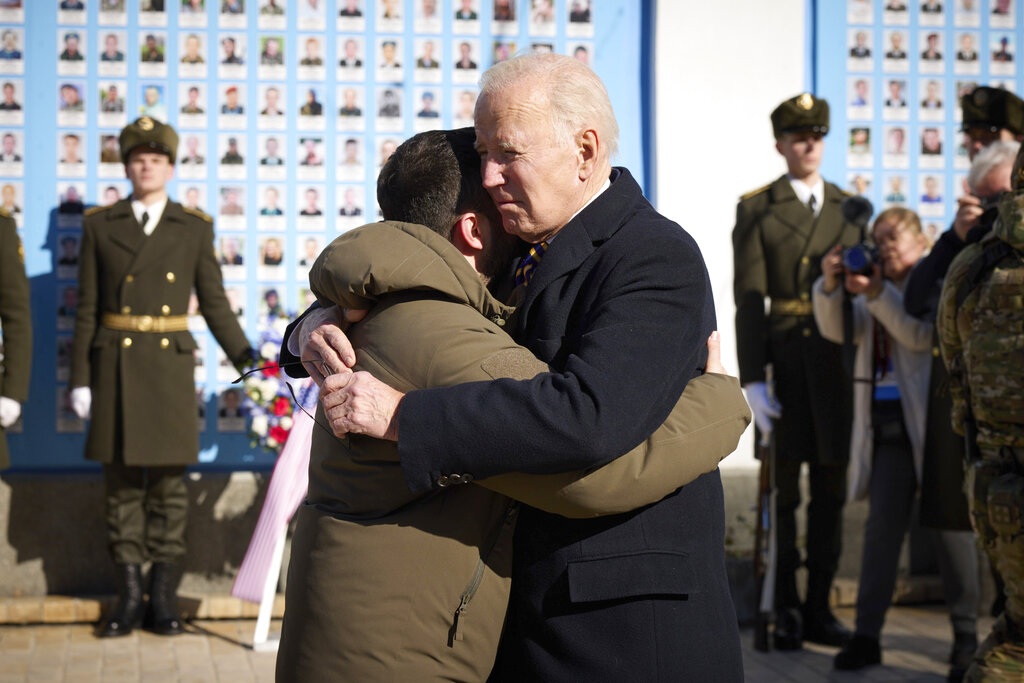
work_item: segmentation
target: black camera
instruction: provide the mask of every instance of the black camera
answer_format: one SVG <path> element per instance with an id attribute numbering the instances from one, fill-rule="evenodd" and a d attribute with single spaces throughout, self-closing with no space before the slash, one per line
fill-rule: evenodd
<path id="1" fill-rule="evenodd" d="M 879 252 L 877 247 L 872 244 L 865 242 L 858 244 L 843 250 L 842 257 L 842 264 L 846 271 L 853 274 L 866 275 L 871 275 L 874 266 L 879 260 Z"/>

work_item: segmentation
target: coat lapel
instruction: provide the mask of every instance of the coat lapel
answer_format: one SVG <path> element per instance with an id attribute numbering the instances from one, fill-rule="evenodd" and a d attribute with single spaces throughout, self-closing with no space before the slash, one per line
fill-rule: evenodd
<path id="1" fill-rule="evenodd" d="M 526 290 L 521 310 L 516 313 L 522 325 L 528 320 L 531 307 L 545 289 L 564 275 L 576 269 L 592 254 L 599 244 L 610 238 L 636 209 L 631 198 L 640 193 L 638 186 L 627 170 L 617 167 L 613 172 L 611 186 L 561 229 L 551 243 Z"/>
<path id="2" fill-rule="evenodd" d="M 831 183 L 825 182 L 823 208 L 813 225 L 812 231 L 804 247 L 802 254 L 824 254 L 835 244 L 837 238 L 841 233 L 832 229 L 818 230 L 818 225 L 836 226 L 844 223 L 841 210 L 842 202 L 848 196 Z"/>
<path id="3" fill-rule="evenodd" d="M 771 185 L 772 201 L 776 208 L 771 215 L 780 222 L 806 239 L 810 236 L 813 226 L 810 209 L 799 201 L 787 177 L 783 175 Z"/>
<path id="4" fill-rule="evenodd" d="M 166 257 L 171 252 L 180 247 L 182 234 L 181 229 L 184 222 L 182 210 L 178 204 L 169 200 L 159 221 L 152 234 L 145 238 L 133 265 L 133 269 L 139 271 L 143 270 L 151 264 Z"/>
<path id="5" fill-rule="evenodd" d="M 136 254 L 142 246 L 145 240 L 144 234 L 140 228 L 133 214 L 128 200 L 122 200 L 109 209 L 107 216 L 109 224 L 111 240 L 131 253 Z"/>

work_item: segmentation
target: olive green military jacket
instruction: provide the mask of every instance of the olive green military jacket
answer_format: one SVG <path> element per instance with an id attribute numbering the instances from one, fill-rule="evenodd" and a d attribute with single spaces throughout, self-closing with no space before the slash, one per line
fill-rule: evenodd
<path id="1" fill-rule="evenodd" d="M 32 348 L 32 330 L 30 308 L 30 289 L 24 265 L 24 251 L 16 231 L 15 221 L 6 211 L 0 210 L 0 329 L 3 335 L 3 352 L 0 364 L 0 395 L 24 403 L 28 397 Z M 0 470 L 8 467 L 10 463 L 5 431 L 0 427 Z"/>
<path id="2" fill-rule="evenodd" d="M 936 321 L 943 358 L 949 370 L 952 426 L 958 434 L 964 434 L 964 420 L 973 417 L 977 428 L 977 444 L 983 447 L 1024 446 L 1024 346 L 1021 342 L 1024 322 L 1024 191 L 1007 192 L 1000 201 L 999 216 L 992 231 L 980 242 L 969 245 L 951 263 L 943 287 Z M 979 261 L 987 250 L 997 245 L 1000 241 L 1012 247 L 1012 251 L 994 264 L 985 277 L 957 304 L 958 290 L 970 276 L 972 266 Z"/>
<path id="3" fill-rule="evenodd" d="M 744 196 L 739 203 L 733 236 L 734 256 L 734 291 L 736 307 L 736 330 L 741 384 L 765 380 L 765 365 L 773 360 L 770 349 L 772 338 L 806 321 L 810 314 L 811 286 L 820 273 L 820 261 L 824 254 L 836 244 L 852 245 L 858 242 L 861 233 L 857 227 L 843 220 L 840 207 L 847 194 L 831 183 L 825 182 L 823 204 L 817 219 L 797 197 L 787 177 L 783 175 L 771 184 Z M 777 301 L 802 301 L 809 308 L 802 322 L 797 315 L 770 316 L 765 313 L 765 296 Z"/>
<path id="4" fill-rule="evenodd" d="M 353 680 L 484 680 L 493 664 L 508 598 L 513 524 L 508 499 L 483 487 L 506 493 L 545 510 L 573 516 L 608 514 L 652 503 L 718 465 L 719 460 L 733 450 L 750 417 L 735 378 L 708 375 L 692 381 L 669 422 L 651 437 L 648 444 L 593 472 L 543 476 L 507 475 L 468 485 L 468 477 L 435 494 L 411 494 L 406 485 L 394 443 L 353 435 L 339 441 L 320 429 L 314 430 L 308 494 L 293 541 L 284 629 L 278 663 L 279 681 L 330 680 L 333 671 Z M 450 243 L 423 226 L 385 222 L 350 231 L 327 247 L 311 270 L 309 283 L 321 302 L 368 308 L 377 302 L 364 321 L 350 330 L 360 368 L 402 391 L 505 377 L 522 380 L 549 369 L 502 330 L 512 310 L 491 297 L 474 269 Z M 464 613 L 457 618 L 455 612 L 475 575 L 480 580 Z"/>
<path id="5" fill-rule="evenodd" d="M 189 331 L 139 332 L 115 330 L 100 324 L 104 313 L 157 317 L 185 315 L 191 291 L 195 288 L 201 312 L 214 336 L 233 362 L 245 359 L 250 344 L 232 312 L 224 292 L 221 273 L 213 249 L 213 225 L 210 217 L 169 200 L 156 229 L 147 237 L 139 227 L 127 199 L 109 206 L 90 209 L 84 218 L 79 265 L 79 301 L 72 352 L 70 387 L 90 386 L 92 390 L 92 416 L 86 444 L 86 458 L 111 463 L 118 443 L 122 449 L 124 463 L 130 465 L 183 465 L 197 462 L 198 437 L 193 358 L 197 345 Z"/>

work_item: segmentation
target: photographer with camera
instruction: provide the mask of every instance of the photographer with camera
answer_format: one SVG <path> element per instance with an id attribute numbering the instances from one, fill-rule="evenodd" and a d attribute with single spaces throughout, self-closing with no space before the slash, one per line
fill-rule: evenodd
<path id="1" fill-rule="evenodd" d="M 893 594 L 901 546 L 911 519 L 916 493 L 921 477 L 928 387 L 931 367 L 933 325 L 905 314 L 902 289 L 911 270 L 928 249 L 918 216 L 906 208 L 891 208 L 878 215 L 872 230 L 875 245 L 861 244 L 845 250 L 838 245 L 821 259 L 822 276 L 814 283 L 812 297 L 815 320 L 824 337 L 840 343 L 843 339 L 843 290 L 852 295 L 852 329 L 856 353 L 854 368 L 854 423 L 850 455 L 848 496 L 855 500 L 869 497 L 869 513 L 865 528 L 854 637 L 834 659 L 835 669 L 853 670 L 881 662 L 879 635 Z M 968 662 L 976 642 L 975 621 L 977 582 L 961 581 L 951 558 L 973 554 L 973 539 L 969 531 L 935 533 L 946 595 L 952 617 L 955 637 L 954 651 L 962 649 Z"/>

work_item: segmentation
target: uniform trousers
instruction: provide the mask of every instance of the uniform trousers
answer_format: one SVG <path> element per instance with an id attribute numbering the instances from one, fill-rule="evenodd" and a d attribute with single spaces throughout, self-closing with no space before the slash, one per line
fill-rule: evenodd
<path id="1" fill-rule="evenodd" d="M 808 601 L 821 600 L 827 605 L 828 591 L 838 566 L 842 537 L 841 517 L 846 495 L 846 462 L 832 464 L 809 463 L 809 479 L 810 497 L 806 513 L 807 526 L 806 539 L 806 566 L 808 570 Z M 796 545 L 797 535 L 796 512 L 801 500 L 799 485 L 802 462 L 798 460 L 786 460 L 776 459 L 778 578 L 776 584 L 776 605 L 781 608 L 800 606 L 800 600 L 797 591 L 795 574 L 801 563 L 799 550 Z"/>
<path id="2" fill-rule="evenodd" d="M 188 508 L 188 494 L 184 478 L 185 466 L 129 466 L 118 460 L 113 463 L 104 465 L 109 550 L 116 564 L 141 564 L 148 560 L 166 563 L 179 563 L 186 551 L 185 536 Z"/>
<path id="3" fill-rule="evenodd" d="M 856 603 L 856 634 L 878 640 L 892 599 L 898 572 L 899 557 L 904 538 L 914 515 L 917 487 L 912 447 L 907 434 L 899 400 L 875 401 L 872 411 L 872 424 L 874 435 L 872 463 L 869 487 L 869 511 L 865 529 L 859 587 Z M 928 537 L 936 551 L 946 600 L 955 633 L 974 634 L 979 595 L 977 559 L 973 532 L 926 529 Z"/>

